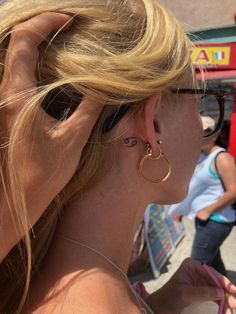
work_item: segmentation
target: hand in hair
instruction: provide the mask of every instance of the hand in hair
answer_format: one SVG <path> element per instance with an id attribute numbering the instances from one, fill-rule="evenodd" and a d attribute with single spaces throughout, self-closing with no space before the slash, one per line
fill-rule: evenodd
<path id="1" fill-rule="evenodd" d="M 209 266 L 207 266 L 207 271 L 199 262 L 187 257 L 183 262 L 175 273 L 164 286 L 149 296 L 147 300 L 146 300 L 155 313 L 182 313 L 183 309 L 193 303 L 197 302 L 214 301 L 221 307 L 220 303 L 225 298 L 222 305 L 224 306 L 223 313 L 228 314 L 232 313 L 232 309 L 236 309 L 236 302 L 235 298 L 236 288 L 228 279 Z"/>
<path id="2" fill-rule="evenodd" d="M 37 116 L 30 131 L 28 137 L 17 137 L 19 129 L 29 127 L 24 121 L 24 116 L 30 105 L 31 98 L 35 96 L 35 91 L 37 87 L 37 81 L 35 73 L 39 55 L 38 46 L 52 33 L 68 29 L 72 23 L 71 18 L 67 15 L 56 13 L 44 13 L 13 27 L 11 36 L 5 59 L 4 73 L 0 88 L 0 101 L 2 105 L 0 113 L 2 138 L 1 169 L 2 183 L 0 201 L 0 262 L 11 249 L 40 217 L 54 198 L 67 184 L 75 172 L 79 162 L 82 151 L 88 139 L 96 121 L 102 109 L 101 105 L 95 104 L 85 97 L 76 110 L 67 120 L 59 122 L 46 114 L 43 109 L 37 108 Z M 22 200 L 16 194 L 25 194 L 25 207 L 17 206 Z M 17 164 L 16 169 L 11 169 L 11 161 Z M 13 193 L 18 189 L 18 193 Z M 18 220 L 14 221 L 15 216 Z"/>

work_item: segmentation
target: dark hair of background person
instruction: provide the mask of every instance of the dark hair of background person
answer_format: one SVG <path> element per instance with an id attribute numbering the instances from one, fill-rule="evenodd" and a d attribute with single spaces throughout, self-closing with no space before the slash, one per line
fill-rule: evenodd
<path id="1" fill-rule="evenodd" d="M 228 148 L 229 142 L 230 126 L 230 122 L 228 121 L 224 121 L 221 131 L 216 141 L 216 145 L 217 145 L 226 149 Z"/>

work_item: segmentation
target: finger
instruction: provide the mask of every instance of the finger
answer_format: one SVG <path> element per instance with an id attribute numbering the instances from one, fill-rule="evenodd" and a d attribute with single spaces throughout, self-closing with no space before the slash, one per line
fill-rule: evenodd
<path id="1" fill-rule="evenodd" d="M 19 90 L 29 88 L 35 85 L 35 72 L 38 56 L 38 45 L 42 43 L 51 33 L 59 31 L 64 25 L 68 24 L 71 19 L 69 16 L 62 14 L 50 12 L 51 13 L 44 13 L 34 17 L 14 27 L 12 33 L 6 56 L 5 67 L 5 71 L 3 79 L 8 81 L 11 77 L 11 88 L 16 88 Z"/>
<path id="2" fill-rule="evenodd" d="M 226 302 L 229 307 L 233 309 L 236 309 L 236 300 L 235 296 L 231 294 L 227 294 L 226 300 L 228 301 Z"/>
<path id="3" fill-rule="evenodd" d="M 223 311 L 224 314 L 232 314 L 233 312 L 233 308 L 228 302 L 229 300 L 229 296 L 227 296 L 225 304 Z"/>
<path id="4" fill-rule="evenodd" d="M 228 293 L 232 294 L 236 294 L 236 286 L 226 277 L 217 272 L 215 269 L 211 268 L 211 272 L 216 276 L 219 281 L 221 285 Z"/>
<path id="5" fill-rule="evenodd" d="M 228 314 L 233 314 L 233 310 L 229 308 L 225 309 L 225 312 L 223 313 Z"/>
<path id="6" fill-rule="evenodd" d="M 84 146 L 88 140 L 88 139 L 97 120 L 103 108 L 102 105 L 90 100 L 86 97 L 80 104 L 76 110 L 68 119 L 61 123 L 59 128 L 57 131 L 59 136 L 69 135 L 70 138 L 77 138 L 80 142 L 80 144 Z"/>
<path id="7" fill-rule="evenodd" d="M 201 265 L 201 266 L 207 274 L 211 280 L 216 286 L 221 287 L 226 291 L 229 293 L 233 294 L 236 293 L 236 288 L 231 282 L 228 278 L 222 275 L 213 268 L 205 264 Z"/>
<path id="8" fill-rule="evenodd" d="M 226 294 L 225 298 L 225 302 L 223 302 L 223 307 L 221 306 L 222 300 L 215 301 L 216 305 L 217 303 L 219 307 L 219 313 L 223 313 L 227 314 L 228 312 L 228 314 L 233 313 L 233 309 L 236 309 L 236 304 L 235 297 L 231 295 Z"/>
<path id="9" fill-rule="evenodd" d="M 224 308 L 225 312 L 231 313 L 231 309 L 234 308 L 235 308 L 236 304 L 235 298 L 231 295 L 230 296 L 229 290 L 231 290 L 233 291 L 235 287 L 234 286 L 229 280 L 228 278 L 223 276 L 216 271 L 210 267 L 206 265 L 202 265 L 202 266 L 206 271 L 218 287 L 222 287 L 225 291 L 225 297 L 219 304 L 220 310 L 219 310 L 221 313 Z"/>

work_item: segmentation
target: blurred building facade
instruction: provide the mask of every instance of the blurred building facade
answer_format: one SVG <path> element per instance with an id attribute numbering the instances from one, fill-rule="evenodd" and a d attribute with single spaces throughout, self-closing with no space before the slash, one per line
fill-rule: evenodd
<path id="1" fill-rule="evenodd" d="M 210 1 L 202 0 L 156 0 L 166 8 L 173 12 L 182 23 L 186 31 L 189 35 L 195 46 L 192 53 L 192 59 L 193 63 L 196 67 L 197 76 L 202 79 L 197 70 L 199 66 L 203 66 L 205 70 L 205 78 L 207 81 L 208 88 L 219 89 L 227 91 L 226 103 L 225 122 L 229 123 L 230 127 L 230 134 L 228 151 L 236 158 L 236 22 L 236 0 L 214 0 Z"/>
<path id="2" fill-rule="evenodd" d="M 201 29 L 212 28 L 216 28 L 231 25 L 235 23 L 234 19 L 234 15 L 236 12 L 236 0 L 199 0 L 195 1 L 191 0 L 156 0 L 161 4 L 168 9 L 173 12 L 184 25 L 185 29 L 188 31 L 195 31 Z"/>

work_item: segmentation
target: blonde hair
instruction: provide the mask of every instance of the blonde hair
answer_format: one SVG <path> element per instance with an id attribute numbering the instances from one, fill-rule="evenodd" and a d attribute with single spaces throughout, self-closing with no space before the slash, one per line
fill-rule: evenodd
<path id="1" fill-rule="evenodd" d="M 189 41 L 183 30 L 172 14 L 166 11 L 153 0 L 63 0 L 58 1 L 38 0 L 30 0 L 24 1 L 10 0 L 0 9 L 0 78 L 3 74 L 5 51 L 9 42 L 9 36 L 14 26 L 38 14 L 51 11 L 66 13 L 73 17 L 73 24 L 67 32 L 59 32 L 49 38 L 39 47 L 40 57 L 38 64 L 38 86 L 24 107 L 20 112 L 7 144 L 2 141 L 1 162 L 1 170 L 2 187 L 5 192 L 16 228 L 26 235 L 19 251 L 19 245 L 14 248 L 1 264 L 0 269 L 0 313 L 11 313 L 20 310 L 25 301 L 30 282 L 31 275 L 42 259 L 48 247 L 54 231 L 59 211 L 68 201 L 74 195 L 94 183 L 103 157 L 101 153 L 101 145 L 92 143 L 101 143 L 102 135 L 101 128 L 106 117 L 113 111 L 123 104 L 135 104 L 153 94 L 177 87 L 181 79 L 191 66 L 190 55 L 191 51 Z M 63 114 L 65 107 L 65 103 L 77 104 L 82 95 L 86 95 L 105 106 L 101 115 L 83 152 L 77 171 L 67 186 L 53 201 L 34 227 L 34 236 L 29 230 L 29 224 L 22 180 L 16 166 L 19 158 L 17 148 L 22 138 L 30 137 L 33 126 L 39 115 L 39 106 L 47 107 L 49 104 L 57 114 Z M 24 97 L 29 91 L 24 91 L 19 97 Z M 4 107 L 6 103 L 2 102 L 0 107 Z M 26 159 L 30 158 L 29 151 Z"/>

